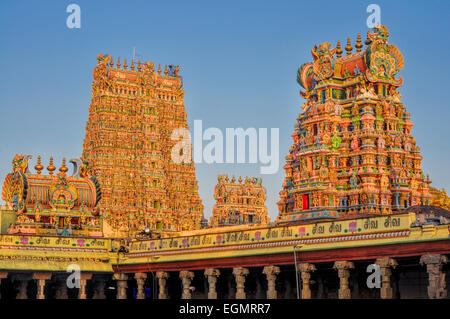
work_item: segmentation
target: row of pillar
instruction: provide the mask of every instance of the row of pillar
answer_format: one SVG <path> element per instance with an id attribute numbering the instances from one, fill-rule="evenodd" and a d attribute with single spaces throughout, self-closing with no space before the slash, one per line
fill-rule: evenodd
<path id="1" fill-rule="evenodd" d="M 423 255 L 419 263 L 426 266 L 429 279 L 428 288 L 428 298 L 447 298 L 445 273 L 442 267 L 449 261 L 445 255 Z M 381 281 L 380 298 L 385 299 L 393 298 L 393 289 L 391 285 L 392 270 L 398 266 L 397 261 L 392 258 L 386 257 L 376 259 L 375 264 L 379 266 Z M 338 271 L 339 285 L 338 298 L 343 299 L 351 298 L 349 283 L 351 272 L 355 267 L 353 261 L 336 261 L 332 267 Z M 310 279 L 312 274 L 316 269 L 315 265 L 310 263 L 300 263 L 296 268 L 301 277 L 301 299 L 311 299 Z M 262 272 L 265 276 L 267 281 L 266 299 L 277 299 L 276 280 L 280 272 L 280 267 L 273 265 L 264 267 Z M 245 286 L 246 277 L 249 273 L 249 269 L 242 267 L 235 267 L 232 272 L 236 283 L 236 299 L 246 299 Z M 208 283 L 208 299 L 218 299 L 216 285 L 221 273 L 219 269 L 210 268 L 203 271 Z M 179 277 L 182 282 L 182 299 L 188 299 L 192 298 L 191 283 L 195 274 L 191 271 L 179 271 Z M 45 299 L 45 283 L 52 278 L 52 273 L 33 273 L 30 279 L 37 280 L 37 299 Z M 117 284 L 117 299 L 126 299 L 128 275 L 123 273 L 117 273 L 112 276 Z M 167 299 L 167 280 L 169 276 L 169 272 L 157 271 L 156 276 L 159 288 L 158 299 Z M 137 299 L 145 299 L 145 284 L 147 277 L 147 273 L 137 273 L 133 276 L 137 284 Z M 92 273 L 82 273 L 80 277 L 80 286 L 78 292 L 78 299 L 87 299 L 86 290 L 87 280 L 92 280 Z M 105 280 L 96 280 L 96 284 L 93 299 L 104 299 Z M 16 299 L 27 299 L 27 280 L 20 280 L 19 290 Z M 67 290 L 66 281 L 62 280 L 58 288 L 56 298 L 61 299 L 67 298 Z M 0 272 L 0 280 L 7 278 L 7 272 Z"/>
<path id="2" fill-rule="evenodd" d="M 15 279 L 19 281 L 18 288 L 18 292 L 15 299 L 28 299 L 27 289 L 28 291 L 28 284 L 30 280 L 36 280 L 36 299 L 46 299 L 45 291 L 46 283 L 52 279 L 52 273 L 48 272 L 36 272 L 38 273 L 14 275 Z M 92 273 L 81 273 L 80 277 L 78 293 L 78 299 L 87 299 L 87 295 L 86 291 L 87 281 L 92 279 Z M 58 299 L 67 299 L 68 297 L 67 288 L 68 290 L 66 279 L 57 280 L 57 288 L 55 298 Z M 94 288 L 94 292 L 93 299 L 105 299 L 104 289 L 105 289 L 106 280 L 96 280 L 96 285 Z M 0 272 L 0 286 L 2 279 L 7 279 L 8 273 L 6 272 Z"/>
<path id="3" fill-rule="evenodd" d="M 442 270 L 443 265 L 449 261 L 445 255 L 425 255 L 420 258 L 420 263 L 426 265 L 429 278 L 428 293 L 429 298 L 447 298 L 445 274 Z M 396 260 L 392 258 L 387 257 L 376 259 L 375 264 L 379 266 L 381 280 L 380 297 L 383 299 L 389 299 L 393 298 L 393 289 L 391 285 L 391 280 L 392 270 L 396 268 L 398 264 Z M 332 267 L 338 271 L 339 283 L 338 299 L 351 299 L 351 291 L 349 285 L 351 270 L 355 268 L 353 261 L 336 261 Z M 310 281 L 311 275 L 316 269 L 315 265 L 310 263 L 300 263 L 296 269 L 301 276 L 301 299 L 311 299 Z M 272 265 L 263 267 L 263 272 L 267 281 L 267 286 L 266 299 L 277 299 L 277 293 L 275 285 L 277 276 L 280 272 L 280 267 Z M 233 268 L 232 273 L 235 279 L 236 285 L 236 299 L 246 299 L 245 286 L 246 277 L 249 273 L 249 269 L 242 267 Z M 220 275 L 220 270 L 215 268 L 205 269 L 204 274 L 207 278 L 208 284 L 208 299 L 217 299 L 217 291 L 216 286 L 217 280 Z M 182 299 L 191 299 L 191 283 L 195 274 L 191 271 L 180 271 L 179 276 L 182 282 Z M 158 299 L 167 299 L 167 290 L 166 285 L 169 272 L 155 272 L 158 279 L 159 289 Z M 126 284 L 129 277 L 125 274 L 116 274 L 115 278 L 118 282 L 117 286 L 118 288 L 117 298 L 122 299 L 126 298 Z M 145 299 L 144 286 L 146 275 L 145 273 L 137 273 L 135 276 L 137 282 L 138 290 L 137 299 Z"/>

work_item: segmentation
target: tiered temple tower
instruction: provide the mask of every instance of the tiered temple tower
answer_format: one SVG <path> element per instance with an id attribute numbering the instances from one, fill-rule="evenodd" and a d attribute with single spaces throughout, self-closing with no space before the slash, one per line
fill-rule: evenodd
<path id="1" fill-rule="evenodd" d="M 388 214 L 416 204 L 428 205 L 430 197 L 428 184 L 422 171 L 420 150 L 411 134 L 410 114 L 406 111 L 397 88 L 401 86 L 403 81 L 397 74 L 404 66 L 403 56 L 395 45 L 388 43 L 389 31 L 380 26 L 368 32 L 365 51 L 360 51 L 363 47 L 359 33 L 354 52 L 348 37 L 345 58 L 339 42 L 334 49 L 326 42 L 311 50 L 315 62 L 303 64 L 298 70 L 297 81 L 306 91 L 300 91 L 301 96 L 307 100 L 302 106 L 293 135 L 294 142 L 286 159 L 286 176 L 280 196 L 279 207 L 279 221 L 320 218 L 336 218 L 341 216 L 363 214 Z"/>
<path id="2" fill-rule="evenodd" d="M 154 230 L 173 231 L 199 229 L 203 215 L 203 206 L 199 197 L 194 165 L 192 160 L 188 163 L 175 163 L 171 157 L 173 146 L 180 140 L 170 138 L 173 130 L 179 128 L 188 128 L 183 98 L 182 78 L 178 75 L 179 67 L 166 66 L 163 75 L 160 65 L 156 71 L 152 62 L 135 65 L 134 60 L 128 67 L 126 58 L 122 67 L 119 58 L 115 67 L 111 57 L 98 55 L 98 63 L 93 72 L 92 97 L 83 148 L 83 159 L 89 161 L 89 169 L 98 179 L 101 185 L 103 196 L 99 205 L 102 216 L 114 231 L 125 233 L 139 231 L 146 227 Z"/>
<path id="3" fill-rule="evenodd" d="M 217 184 L 214 189 L 214 196 L 216 203 L 213 209 L 213 213 L 210 222 L 211 227 L 225 226 L 246 224 L 265 223 L 269 221 L 265 204 L 266 196 L 266 190 L 262 185 L 262 181 L 259 177 L 251 179 L 246 177 L 243 181 L 241 176 L 238 180 L 233 176 L 230 182 L 228 175 L 219 175 Z"/>

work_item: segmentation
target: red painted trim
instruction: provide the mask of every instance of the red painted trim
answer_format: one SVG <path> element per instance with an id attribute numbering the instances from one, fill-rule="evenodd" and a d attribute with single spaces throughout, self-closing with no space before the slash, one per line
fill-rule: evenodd
<path id="1" fill-rule="evenodd" d="M 312 263 L 329 262 L 349 260 L 361 260 L 374 259 L 382 257 L 397 257 L 420 256 L 426 254 L 450 254 L 450 240 L 442 240 L 438 241 L 384 245 L 347 248 L 299 252 L 297 254 L 297 263 Z M 193 270 L 212 268 L 251 267 L 271 265 L 279 265 L 294 264 L 294 258 L 293 253 L 284 253 L 282 254 L 258 255 L 238 257 L 196 260 L 189 260 L 178 262 L 136 264 L 130 265 L 113 266 L 114 272 L 129 273 L 155 271 L 170 271 Z"/>

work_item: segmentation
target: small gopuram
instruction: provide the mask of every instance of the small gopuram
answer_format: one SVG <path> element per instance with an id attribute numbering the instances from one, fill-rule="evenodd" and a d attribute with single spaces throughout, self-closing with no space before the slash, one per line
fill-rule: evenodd
<path id="1" fill-rule="evenodd" d="M 66 174 L 68 170 L 64 159 L 58 173 L 54 174 L 56 168 L 53 164 L 53 158 L 49 159 L 48 176 L 41 173 L 44 168 L 40 161 L 40 156 L 35 167 L 36 173 L 32 173 L 29 169 L 29 160 L 33 157 L 30 155 L 16 155 L 12 161 L 13 171 L 7 175 L 2 188 L 2 200 L 6 202 L 8 209 L 1 211 L 2 230 L 7 229 L 7 234 L 82 236 L 99 237 L 103 236 L 98 216 L 99 212 L 97 204 L 101 198 L 101 192 L 97 179 L 93 176 L 88 176 L 88 170 L 87 163 L 78 159 L 70 160 L 74 165 L 74 172 L 71 177 Z"/>
<path id="2" fill-rule="evenodd" d="M 358 33 L 355 54 L 348 37 L 345 57 L 339 41 L 333 49 L 329 43 L 319 44 L 311 52 L 315 62 L 301 65 L 297 74 L 297 80 L 303 89 L 299 94 L 306 99 L 292 135 L 294 142 L 286 158 L 285 171 L 286 175 L 278 204 L 279 208 L 279 222 L 308 219 L 329 218 L 366 214 L 388 214 L 416 205 L 429 205 L 431 196 L 421 168 L 420 149 L 411 133 L 413 124 L 397 90 L 404 82 L 398 74 L 404 66 L 404 58 L 396 46 L 388 43 L 389 33 L 385 26 L 379 26 L 367 33 L 366 48 L 362 51 L 361 37 Z"/>
<path id="3" fill-rule="evenodd" d="M 90 173 L 98 177 L 103 195 L 99 205 L 104 219 L 108 227 L 108 235 L 123 237 L 138 233 L 145 228 L 166 232 L 200 229 L 203 215 L 203 206 L 199 196 L 194 164 L 190 154 L 179 154 L 185 160 L 180 163 L 172 160 L 172 151 L 179 140 L 172 135 L 174 130 L 188 129 L 186 110 L 184 106 L 184 89 L 178 66 L 165 66 L 163 75 L 160 64 L 156 71 L 153 62 L 135 64 L 134 59 L 129 66 L 125 58 L 123 65 L 118 58 L 116 65 L 109 55 L 99 55 L 97 64 L 93 73 L 92 96 L 83 148 L 82 158 L 90 163 Z M 184 141 L 188 137 L 180 136 Z"/>
<path id="4" fill-rule="evenodd" d="M 244 180 L 240 176 L 238 180 L 233 176 L 231 181 L 227 175 L 219 175 L 217 184 L 214 189 L 214 197 L 216 201 L 210 221 L 210 227 L 226 226 L 248 224 L 254 224 L 267 223 L 269 220 L 267 214 L 267 208 L 265 205 L 266 195 L 266 191 L 262 184 L 261 178 L 251 178 L 246 177 Z"/>

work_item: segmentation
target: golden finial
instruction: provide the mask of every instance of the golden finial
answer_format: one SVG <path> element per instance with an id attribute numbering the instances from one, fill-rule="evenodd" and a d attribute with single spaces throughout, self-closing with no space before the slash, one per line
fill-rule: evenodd
<path id="1" fill-rule="evenodd" d="M 240 176 L 238 180 L 239 183 L 242 183 L 242 177 Z"/>
<path id="2" fill-rule="evenodd" d="M 361 52 L 361 48 L 364 46 L 361 44 L 361 36 L 359 32 L 357 38 L 357 39 L 355 47 L 356 47 L 356 51 L 359 52 Z"/>
<path id="3" fill-rule="evenodd" d="M 124 69 L 128 69 L 126 68 L 128 67 L 126 57 L 124 60 L 124 66 L 123 64 Z"/>
<path id="4" fill-rule="evenodd" d="M 53 171 L 57 168 L 53 165 L 53 157 L 50 157 L 50 162 L 48 167 L 47 165 L 47 170 L 49 171 L 49 175 L 53 175 Z"/>
<path id="5" fill-rule="evenodd" d="M 134 59 L 133 58 L 131 64 L 131 68 L 133 71 L 135 67 L 134 63 Z"/>
<path id="6" fill-rule="evenodd" d="M 65 173 L 69 170 L 68 169 L 65 165 L 66 164 L 66 160 L 67 159 L 63 158 L 62 165 L 59 169 L 60 172 Z"/>
<path id="7" fill-rule="evenodd" d="M 164 74 L 167 76 L 168 73 L 167 66 L 166 64 L 165 67 Z"/>
<path id="8" fill-rule="evenodd" d="M 141 63 L 138 59 L 138 71 L 141 71 Z"/>
<path id="9" fill-rule="evenodd" d="M 350 55 L 352 51 L 353 48 L 352 48 L 350 40 L 350 36 L 349 38 L 348 36 L 347 45 L 345 48 L 346 52 L 347 50 L 347 55 Z"/>
<path id="10" fill-rule="evenodd" d="M 37 172 L 37 174 L 41 174 L 41 172 L 44 168 L 41 164 L 41 158 L 39 155 L 37 159 L 38 160 L 37 165 L 34 167 Z"/>
<path id="11" fill-rule="evenodd" d="M 110 60 L 110 65 L 112 68 L 114 64 L 113 60 L 113 57 L 111 55 Z"/>
<path id="12" fill-rule="evenodd" d="M 117 66 L 117 68 L 120 68 L 121 64 L 120 63 L 120 57 L 118 57 Z"/>
<path id="13" fill-rule="evenodd" d="M 339 42 L 338 40 L 336 50 L 337 58 L 341 58 L 343 51 L 341 48 L 340 44 L 340 40 Z"/>
<path id="14" fill-rule="evenodd" d="M 159 63 L 158 68 L 158 74 L 161 74 L 161 66 Z"/>
<path id="15" fill-rule="evenodd" d="M 370 31 L 367 31 L 367 37 L 365 42 L 366 46 L 370 44 L 372 42 L 369 37 L 369 35 Z"/>
<path id="16" fill-rule="evenodd" d="M 234 183 L 235 183 L 236 179 L 234 175 L 233 176 L 231 182 Z"/>

